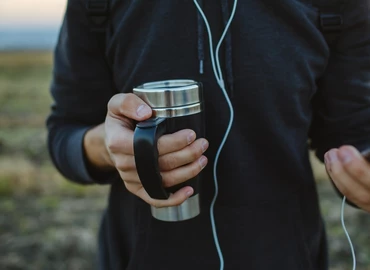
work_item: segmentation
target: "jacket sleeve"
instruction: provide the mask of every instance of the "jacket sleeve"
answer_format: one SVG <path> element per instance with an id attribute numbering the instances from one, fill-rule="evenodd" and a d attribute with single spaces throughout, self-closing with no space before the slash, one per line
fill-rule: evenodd
<path id="1" fill-rule="evenodd" d="M 69 0 L 67 6 L 57 45 L 54 54 L 54 62 L 53 79 L 51 85 L 51 91 L 53 102 L 50 115 L 47 120 L 48 138 L 48 149 L 53 162 L 59 171 L 67 178 L 73 181 L 84 184 L 95 183 L 110 183 L 118 179 L 118 173 L 114 172 L 107 174 L 100 173 L 90 169 L 85 158 L 83 146 L 83 138 L 87 130 L 104 122 L 107 110 L 107 104 L 110 98 L 115 92 L 111 74 L 106 64 L 103 51 L 98 45 L 96 33 L 91 33 L 82 0 Z"/>
<path id="2" fill-rule="evenodd" d="M 326 151 L 332 148 L 336 148 L 345 145 L 352 145 L 361 151 L 367 149 L 370 145 L 370 5 L 369 1 L 352 0 L 346 5 L 344 13 L 344 28 L 335 46 L 331 51 L 326 71 L 322 78 L 318 81 L 318 90 L 313 101 L 313 110 L 314 112 L 310 135 L 312 148 L 316 150 L 317 157 L 323 161 L 323 157 Z"/>

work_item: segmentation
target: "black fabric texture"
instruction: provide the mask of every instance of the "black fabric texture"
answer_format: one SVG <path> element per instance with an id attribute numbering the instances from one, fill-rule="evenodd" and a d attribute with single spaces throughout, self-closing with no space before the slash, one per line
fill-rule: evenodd
<path id="1" fill-rule="evenodd" d="M 54 101 L 50 115 L 47 121 L 49 150 L 56 167 L 70 180 L 83 184 L 106 183 L 111 185 L 108 204 L 99 235 L 99 269 L 180 270 L 219 269 L 219 262 L 212 234 L 209 212 L 210 203 L 214 193 L 212 169 L 216 152 L 225 132 L 230 116 L 227 104 L 214 76 L 210 59 L 208 39 L 199 40 L 199 34 L 206 32 L 200 27 L 199 15 L 193 2 L 188 0 L 136 1 L 111 1 L 111 33 L 104 52 L 100 49 L 95 36 L 90 31 L 83 0 L 69 0 L 55 55 L 55 63 L 51 91 Z M 220 244 L 224 255 L 226 270 L 242 269 L 259 270 L 328 270 L 326 237 L 319 207 L 316 188 L 309 160 L 309 147 L 313 148 L 321 159 L 327 150 L 349 143 L 362 150 L 369 147 L 370 123 L 370 7 L 368 1 L 349 1 L 345 8 L 343 30 L 334 47 L 330 50 L 319 28 L 318 11 L 308 0 L 252 0 L 239 2 L 229 37 L 232 50 L 220 50 L 221 66 L 225 69 L 232 64 L 233 95 L 231 99 L 235 114 L 233 126 L 220 158 L 217 170 L 219 194 L 215 207 L 215 217 Z M 151 217 L 149 206 L 129 192 L 116 173 L 107 175 L 89 170 L 82 146 L 83 136 L 88 129 L 104 122 L 108 101 L 116 92 L 130 93 L 134 87 L 145 82 L 184 78 L 202 82 L 204 89 L 206 124 L 206 137 L 211 145 L 205 154 L 210 161 L 203 172 L 201 188 L 201 214 L 194 219 L 175 223 L 158 221 Z M 215 45 L 221 35 L 233 1 L 229 1 L 228 8 L 219 1 L 203 1 L 202 6 L 211 26 Z M 204 66 L 202 75 L 199 70 L 202 57 Z"/>

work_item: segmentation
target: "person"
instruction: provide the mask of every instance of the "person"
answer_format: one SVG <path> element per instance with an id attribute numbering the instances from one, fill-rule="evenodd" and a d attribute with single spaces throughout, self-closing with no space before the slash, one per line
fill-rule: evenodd
<path id="1" fill-rule="evenodd" d="M 55 51 L 53 79 L 51 90 L 54 102 L 47 121 L 48 145 L 53 162 L 66 178 L 82 184 L 110 184 L 109 202 L 99 230 L 99 269 L 220 269 L 220 262 L 212 232 L 209 209 L 214 192 L 212 165 L 230 118 L 230 111 L 213 73 L 208 40 L 203 22 L 193 1 L 112 1 L 110 13 L 111 32 L 104 50 L 97 41 L 97 33 L 91 32 L 83 0 L 69 0 Z M 370 145 L 370 30 L 369 1 L 355 0 L 347 1 L 343 10 L 342 32 L 330 47 L 319 27 L 319 11 L 309 0 L 251 1 L 238 1 L 235 16 L 220 51 L 220 61 L 225 77 L 225 85 L 235 112 L 233 125 L 220 156 L 217 172 L 219 192 L 214 208 L 214 216 L 225 269 L 328 270 L 327 247 L 324 224 L 320 212 L 316 188 L 309 160 L 309 148 L 314 149 L 318 157 L 325 162 L 329 174 L 338 191 L 358 207 L 370 212 L 370 166 L 360 154 Z M 162 207 L 178 205 L 194 193 L 191 187 L 183 187 L 167 200 L 157 200 L 150 198 L 141 184 L 136 171 L 133 148 L 133 130 L 137 122 L 150 118 L 153 112 L 146 103 L 132 93 L 132 89 L 142 83 L 170 79 L 192 79 L 203 84 L 205 105 L 206 137 L 200 138 L 190 129 L 164 135 L 158 139 L 159 163 L 164 187 L 181 183 L 202 172 L 201 195 L 201 215 L 183 222 L 165 222 L 152 218 L 149 206 Z M 231 5 L 226 1 L 198 1 L 209 21 L 215 43 L 219 38 L 230 15 Z"/>

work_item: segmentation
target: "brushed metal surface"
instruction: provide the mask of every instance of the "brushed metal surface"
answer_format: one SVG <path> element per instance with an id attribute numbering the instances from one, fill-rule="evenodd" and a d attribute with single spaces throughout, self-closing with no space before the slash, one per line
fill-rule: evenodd
<path id="1" fill-rule="evenodd" d="M 175 107 L 169 108 L 153 108 L 153 117 L 160 117 L 165 118 L 178 117 L 191 115 L 202 112 L 202 103 L 195 103 L 197 104 L 193 104 L 186 106 Z"/>
<path id="2" fill-rule="evenodd" d="M 197 194 L 189 198 L 180 205 L 179 206 L 175 206 L 160 208 L 156 208 L 152 206 L 151 207 L 151 212 L 153 217 L 159 220 L 172 222 L 181 221 L 193 218 L 199 215 L 200 211 L 199 198 L 199 194 Z"/>
<path id="3" fill-rule="evenodd" d="M 166 81 L 162 81 L 146 83 L 133 89 L 133 93 L 140 97 L 142 99 L 150 106 L 153 108 L 165 108 L 183 106 L 196 103 L 198 102 L 202 102 L 201 88 L 198 83 L 192 80 L 168 80 Z"/>

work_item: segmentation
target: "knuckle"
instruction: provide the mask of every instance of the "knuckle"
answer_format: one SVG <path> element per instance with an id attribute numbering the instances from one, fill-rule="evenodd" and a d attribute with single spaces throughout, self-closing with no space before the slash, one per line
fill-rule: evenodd
<path id="1" fill-rule="evenodd" d="M 199 158 L 204 152 L 202 148 L 203 147 L 197 147 L 197 157 Z"/>
<path id="2" fill-rule="evenodd" d="M 350 166 L 349 165 L 348 170 L 351 170 L 355 176 L 359 178 L 363 178 L 366 174 L 365 170 L 364 169 L 364 168 L 357 166 L 352 166 L 354 165 Z"/>
<path id="3" fill-rule="evenodd" d="M 131 93 L 126 93 L 128 94 L 124 94 L 124 97 L 121 102 L 120 107 L 121 111 L 123 112 L 130 108 L 134 105 L 134 100 L 138 97 L 135 94 Z"/>
<path id="4" fill-rule="evenodd" d="M 126 157 L 121 157 L 120 159 L 116 161 L 115 165 L 118 170 L 121 171 L 128 171 L 132 169 L 132 167 L 130 163 Z"/>
<path id="5" fill-rule="evenodd" d="M 130 186 L 131 190 L 137 192 L 139 187 L 141 187 L 141 183 L 138 179 L 137 175 L 136 175 L 131 172 L 126 172 L 118 171 L 120 175 L 120 177 L 126 186 Z"/>
<path id="6" fill-rule="evenodd" d="M 160 201 L 154 199 L 150 199 L 148 203 L 152 206 L 156 208 L 160 208 L 164 207 L 164 204 L 163 206 L 161 202 L 160 204 Z"/>
<path id="7" fill-rule="evenodd" d="M 157 148 L 160 153 L 163 153 L 166 149 L 168 152 L 168 149 L 172 149 L 176 148 L 176 144 L 173 139 L 173 134 L 167 134 L 160 136 L 157 142 Z"/>
<path id="8" fill-rule="evenodd" d="M 196 149 L 195 150 L 191 152 L 191 161 L 194 161 L 198 159 L 200 155 Z"/>
<path id="9" fill-rule="evenodd" d="M 157 141 L 157 148 L 159 152 L 163 147 L 164 143 L 163 142 L 163 136 L 161 136 Z"/>
<path id="10" fill-rule="evenodd" d="M 197 144 L 192 145 L 193 149 L 193 156 L 192 156 L 194 160 L 199 158 L 203 153 L 204 152 L 200 143 L 200 142 Z"/>
<path id="11" fill-rule="evenodd" d="M 183 201 L 179 199 L 172 201 L 171 205 L 173 206 L 177 206 L 181 205 Z"/>
<path id="12" fill-rule="evenodd" d="M 130 146 L 130 141 L 121 136 L 117 134 L 114 134 L 107 139 L 106 144 L 109 151 L 110 149 L 110 152 L 115 153 L 124 151 L 125 153 Z"/>
<path id="13" fill-rule="evenodd" d="M 190 153 L 192 160 L 194 160 L 198 158 L 201 154 L 201 152 L 199 148 L 196 144 L 192 144 L 190 147 Z"/>
<path id="14" fill-rule="evenodd" d="M 196 166 L 192 166 L 190 172 L 191 178 L 197 176 L 201 170 L 201 166 L 197 160 L 196 164 L 197 162 Z"/>
<path id="15" fill-rule="evenodd" d="M 178 199 L 172 200 L 169 199 L 165 200 L 160 200 L 150 199 L 150 200 L 149 204 L 156 208 L 160 208 L 173 206 L 177 206 L 181 204 L 182 202 L 182 201 Z"/>
<path id="16" fill-rule="evenodd" d="M 116 94 L 112 96 L 108 102 L 107 107 L 108 111 L 110 111 L 114 109 L 116 102 L 114 101 L 122 95 L 123 94 Z"/>
<path id="17" fill-rule="evenodd" d="M 120 143 L 122 144 L 120 145 L 121 149 L 126 153 L 129 153 L 130 152 L 129 148 L 130 150 L 133 146 L 133 141 L 128 139 L 122 139 Z"/>
<path id="18" fill-rule="evenodd" d="M 117 152 L 121 145 L 122 141 L 120 137 L 121 136 L 113 135 L 109 137 L 108 137 L 106 141 L 106 144 L 109 151 L 110 149 L 110 152 Z"/>
<path id="19" fill-rule="evenodd" d="M 162 180 L 164 187 L 170 187 L 175 185 L 176 183 L 175 176 L 174 178 L 173 174 L 169 173 L 167 174 L 163 176 L 162 175 Z"/>
<path id="20" fill-rule="evenodd" d="M 172 156 L 167 156 L 169 157 L 163 158 L 160 162 L 161 164 L 159 165 L 162 165 L 163 169 L 167 170 L 171 170 L 176 168 L 177 160 L 176 158 Z"/>
<path id="21" fill-rule="evenodd" d="M 133 100 L 137 99 L 139 97 L 132 93 L 127 93 L 123 95 L 125 95 L 125 100 L 129 101 L 130 102 Z"/>
<path id="22" fill-rule="evenodd" d="M 341 172 L 342 174 L 342 169 L 338 166 L 331 166 L 330 168 L 330 172 L 332 176 L 336 176 L 334 177 L 340 176 Z"/>

